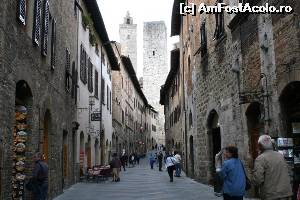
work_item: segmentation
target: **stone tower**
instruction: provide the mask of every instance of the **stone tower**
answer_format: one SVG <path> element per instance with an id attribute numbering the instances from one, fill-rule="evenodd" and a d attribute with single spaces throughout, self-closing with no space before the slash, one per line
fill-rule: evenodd
<path id="1" fill-rule="evenodd" d="M 153 22 L 144 22 L 143 37 L 143 90 L 149 102 L 159 113 L 158 118 L 160 123 L 157 129 L 159 138 L 154 139 L 161 141 L 164 137 L 164 114 L 163 107 L 159 103 L 161 86 L 164 84 L 169 70 L 167 60 L 167 32 L 165 23 L 162 21 L 157 21 Z M 163 141 L 159 143 L 164 143 Z"/>
<path id="2" fill-rule="evenodd" d="M 119 31 L 121 47 L 121 54 L 127 56 L 131 57 L 130 58 L 135 71 L 137 74 L 137 25 L 135 24 L 133 24 L 133 19 L 130 15 L 128 10 L 125 18 L 124 16 L 124 20 L 123 24 L 120 24 L 119 27 Z"/>

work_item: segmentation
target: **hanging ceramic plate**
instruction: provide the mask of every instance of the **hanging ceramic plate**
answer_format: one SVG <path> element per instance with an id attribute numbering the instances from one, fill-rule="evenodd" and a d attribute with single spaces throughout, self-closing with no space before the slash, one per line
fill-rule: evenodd
<path id="1" fill-rule="evenodd" d="M 16 164 L 16 170 L 19 171 L 24 171 L 25 167 L 25 163 L 22 161 L 18 161 Z"/>
<path id="2" fill-rule="evenodd" d="M 23 181 L 24 180 L 26 176 L 24 174 L 18 173 L 16 175 L 16 179 L 19 181 Z"/>
<path id="3" fill-rule="evenodd" d="M 24 130 L 28 129 L 27 128 L 27 125 L 24 123 L 17 123 L 17 129 L 21 131 Z"/>
<path id="4" fill-rule="evenodd" d="M 18 143 L 16 146 L 16 152 L 17 152 L 21 153 L 25 151 L 25 146 L 26 148 L 25 144 L 21 143 Z"/>

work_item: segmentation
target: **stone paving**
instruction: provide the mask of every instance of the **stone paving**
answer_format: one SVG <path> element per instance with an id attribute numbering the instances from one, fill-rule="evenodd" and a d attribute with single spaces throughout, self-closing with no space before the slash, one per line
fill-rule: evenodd
<path id="1" fill-rule="evenodd" d="M 178 178 L 174 176 L 174 182 L 169 182 L 169 178 L 166 170 L 159 172 L 157 167 L 152 171 L 144 159 L 140 165 L 133 168 L 127 168 L 125 172 L 121 171 L 121 181 L 116 183 L 109 181 L 98 183 L 79 183 L 66 190 L 62 195 L 59 196 L 54 200 L 108 200 L 112 199 L 117 200 L 178 200 L 182 199 L 187 200 L 222 200 L 222 198 L 214 196 L 212 187 L 204 185 L 184 176 Z"/>

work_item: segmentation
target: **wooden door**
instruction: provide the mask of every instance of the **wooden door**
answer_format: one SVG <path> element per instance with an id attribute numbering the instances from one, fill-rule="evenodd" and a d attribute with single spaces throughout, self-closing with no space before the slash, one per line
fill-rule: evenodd
<path id="1" fill-rule="evenodd" d="M 49 138 L 48 139 L 49 126 L 49 122 L 47 117 L 45 117 L 44 126 L 43 144 L 43 151 L 44 157 L 46 162 L 48 163 L 48 150 L 49 152 L 48 144 L 49 146 L 48 142 Z"/>

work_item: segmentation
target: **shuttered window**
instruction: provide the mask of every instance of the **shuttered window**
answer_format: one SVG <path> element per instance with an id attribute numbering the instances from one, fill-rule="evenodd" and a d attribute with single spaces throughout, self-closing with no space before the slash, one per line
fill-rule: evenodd
<path id="1" fill-rule="evenodd" d="M 109 110 L 109 88 L 107 84 L 107 110 Z"/>
<path id="2" fill-rule="evenodd" d="M 55 69 L 56 61 L 56 21 L 54 18 L 52 21 L 52 28 L 51 43 L 51 69 L 53 70 Z"/>
<path id="3" fill-rule="evenodd" d="M 87 55 L 85 50 L 82 44 L 81 45 L 80 61 L 80 77 L 81 81 L 85 84 L 87 83 Z"/>
<path id="4" fill-rule="evenodd" d="M 105 81 L 103 77 L 101 77 L 101 100 L 102 104 L 105 104 Z"/>
<path id="5" fill-rule="evenodd" d="M 17 16 L 20 21 L 23 25 L 26 25 L 26 0 L 18 0 L 18 10 L 17 12 L 18 16 Z"/>
<path id="6" fill-rule="evenodd" d="M 44 4 L 44 13 L 43 28 L 42 45 L 42 55 L 46 56 L 48 52 L 47 50 L 48 48 L 48 38 L 49 22 L 49 4 L 48 0 L 46 0 Z"/>
<path id="7" fill-rule="evenodd" d="M 75 63 L 73 60 L 72 67 L 72 92 L 71 94 L 72 98 L 75 98 L 76 92 L 76 85 L 77 87 L 76 78 L 76 72 Z"/>
<path id="8" fill-rule="evenodd" d="M 34 12 L 33 29 L 33 33 L 32 31 L 33 37 L 32 37 L 34 45 L 39 45 L 40 39 L 40 34 L 41 18 L 41 0 L 35 0 L 34 8 Z"/>
<path id="9" fill-rule="evenodd" d="M 204 21 L 201 25 L 200 32 L 201 36 L 200 34 L 201 38 L 201 55 L 204 56 L 207 52 L 207 43 L 206 28 L 205 23 Z"/>
<path id="10" fill-rule="evenodd" d="M 95 90 L 94 95 L 97 99 L 98 97 L 98 73 L 96 69 L 95 71 L 95 83 L 94 81 L 95 85 Z"/>
<path id="11" fill-rule="evenodd" d="M 66 67 L 65 71 L 66 69 L 65 76 L 65 84 L 67 92 L 70 92 L 71 90 L 71 80 L 70 65 L 70 52 L 67 48 L 66 51 Z"/>
<path id="12" fill-rule="evenodd" d="M 93 66 L 89 57 L 88 62 L 88 89 L 91 94 L 93 91 Z"/>
<path id="13" fill-rule="evenodd" d="M 214 40 L 220 39 L 223 36 L 225 32 L 224 25 L 224 13 L 223 11 L 220 13 L 215 13 L 216 26 L 215 29 L 213 41 Z M 219 3 L 223 3 L 223 0 L 217 0 L 215 4 L 216 6 Z"/>

